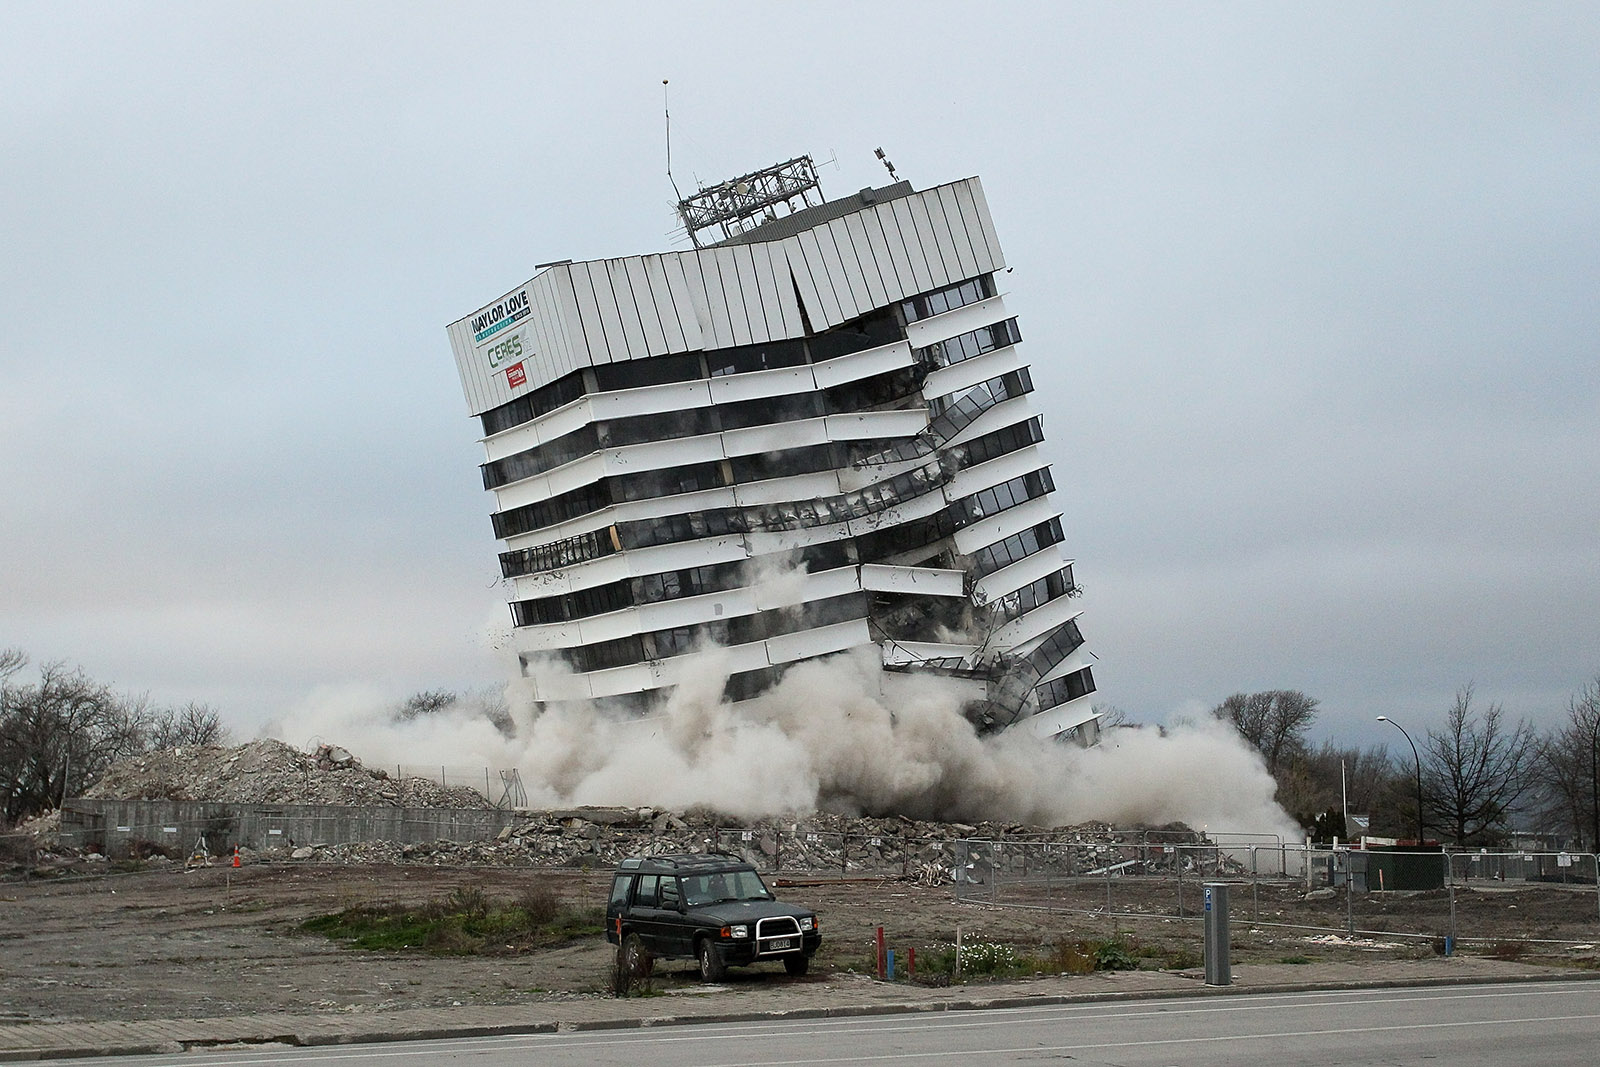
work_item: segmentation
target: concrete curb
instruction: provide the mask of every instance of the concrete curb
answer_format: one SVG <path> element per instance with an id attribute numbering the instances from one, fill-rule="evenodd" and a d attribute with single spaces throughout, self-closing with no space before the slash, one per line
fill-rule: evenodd
<path id="1" fill-rule="evenodd" d="M 1600 971 L 1552 971 L 1538 973 L 1265 983 L 1261 985 L 1216 987 L 1200 984 L 1184 989 L 1137 989 L 971 998 L 927 1002 L 903 1001 L 874 1004 L 845 1004 L 777 1009 L 661 1015 L 585 1020 L 548 1020 L 413 1027 L 373 1028 L 373 1020 L 362 1020 L 365 1028 L 335 1034 L 324 1027 L 338 1017 L 317 1020 L 322 1026 L 281 1030 L 271 1026 L 240 1036 L 184 1039 L 181 1034 L 184 1024 L 160 1021 L 83 1025 L 99 1027 L 149 1028 L 158 1032 L 144 1038 L 22 1047 L 0 1047 L 0 1062 L 24 1062 L 81 1057 L 174 1054 L 211 1047 L 276 1044 L 309 1047 L 567 1032 L 582 1032 L 744 1022 L 866 1017 L 941 1012 L 994 1010 L 1121 1001 L 1174 999 L 1198 995 L 1236 996 L 1352 990 L 1600 980 Z"/>

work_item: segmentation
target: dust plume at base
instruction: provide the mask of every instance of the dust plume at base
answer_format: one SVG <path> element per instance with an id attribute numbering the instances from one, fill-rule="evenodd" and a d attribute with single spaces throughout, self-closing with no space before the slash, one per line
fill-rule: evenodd
<path id="1" fill-rule="evenodd" d="M 292 712 L 271 732 L 295 743 L 312 736 L 338 740 L 371 764 L 426 763 L 519 769 L 532 808 L 595 804 L 683 809 L 701 806 L 745 818 L 818 811 L 968 822 L 985 820 L 1051 826 L 1098 821 L 1124 826 L 1178 822 L 1213 831 L 1299 836 L 1295 824 L 1274 801 L 1275 785 L 1258 754 L 1227 725 L 1207 719 L 1154 728 L 1114 730 L 1094 749 L 1042 741 L 1019 731 L 980 739 L 961 713 L 964 689 L 941 677 L 912 674 L 885 676 L 872 649 L 796 664 L 771 691 L 736 705 L 721 700 L 727 674 L 721 649 L 699 652 L 692 672 L 669 694 L 658 713 L 642 719 L 585 703 L 549 704 L 536 717 L 517 682 L 507 690 L 512 723 L 509 736 L 470 705 L 398 722 L 367 693 L 320 693 Z"/>

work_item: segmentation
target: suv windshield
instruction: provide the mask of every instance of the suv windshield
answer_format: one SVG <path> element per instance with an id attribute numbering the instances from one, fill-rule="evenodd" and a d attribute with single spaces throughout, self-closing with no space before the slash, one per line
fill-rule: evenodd
<path id="1" fill-rule="evenodd" d="M 756 873 L 747 869 L 686 876 L 683 880 L 686 902 L 690 907 L 727 901 L 754 900 L 772 900 L 773 896 Z"/>

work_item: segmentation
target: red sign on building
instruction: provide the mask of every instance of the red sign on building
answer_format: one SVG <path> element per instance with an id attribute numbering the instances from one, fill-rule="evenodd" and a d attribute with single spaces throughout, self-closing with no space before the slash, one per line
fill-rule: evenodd
<path id="1" fill-rule="evenodd" d="M 521 387 L 526 384 L 526 375 L 523 363 L 520 362 L 513 365 L 507 369 L 506 373 L 509 386 L 513 388 Z"/>

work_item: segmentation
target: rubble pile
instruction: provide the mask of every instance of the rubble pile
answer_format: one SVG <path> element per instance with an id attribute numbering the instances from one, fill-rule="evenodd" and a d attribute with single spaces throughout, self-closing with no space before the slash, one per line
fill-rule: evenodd
<path id="1" fill-rule="evenodd" d="M 1157 831 L 1115 830 L 1100 824 L 1049 829 L 994 823 L 964 824 L 920 822 L 904 818 L 853 818 L 823 813 L 751 822 L 700 810 L 684 813 L 645 808 L 583 808 L 561 811 L 526 812 L 524 820 L 508 825 L 494 840 L 404 844 L 384 841 L 305 846 L 295 849 L 291 858 L 333 863 L 509 867 L 608 867 L 630 855 L 717 851 L 739 856 L 765 871 L 812 872 L 831 877 L 895 875 L 934 885 L 960 878 L 986 882 L 991 872 L 1063 876 L 1114 873 L 1139 874 L 1193 867 L 1195 857 L 1173 847 L 1205 845 L 1204 835 L 1176 827 Z"/>
<path id="2" fill-rule="evenodd" d="M 305 753 L 276 739 L 261 739 L 235 748 L 193 747 L 149 752 L 113 765 L 84 796 L 103 799 L 358 805 L 445 808 L 492 808 L 482 793 L 469 787 L 443 785 L 421 777 L 396 778 L 383 770 L 363 767 L 359 759 L 338 745 L 320 745 L 313 753 Z"/>

